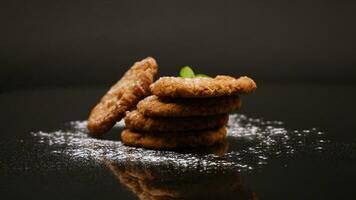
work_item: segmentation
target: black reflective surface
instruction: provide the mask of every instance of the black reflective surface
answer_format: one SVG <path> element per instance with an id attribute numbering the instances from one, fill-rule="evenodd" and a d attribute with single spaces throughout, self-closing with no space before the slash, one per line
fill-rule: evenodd
<path id="1" fill-rule="evenodd" d="M 289 142 L 295 152 L 281 156 L 270 156 L 265 164 L 248 170 L 242 170 L 218 165 L 210 170 L 206 170 L 204 162 L 198 167 L 182 167 L 182 165 L 169 165 L 165 162 L 156 162 L 152 165 L 145 162 L 138 162 L 125 158 L 125 163 L 103 151 L 103 160 L 63 153 L 70 147 L 45 142 L 31 133 L 41 131 L 49 133 L 59 130 L 68 130 L 68 121 L 85 120 L 91 107 L 107 88 L 47 88 L 13 92 L 0 94 L 1 123 L 0 162 L 0 191 L 3 199 L 33 199 L 99 199 L 177 199 L 181 198 L 230 199 L 352 199 L 356 198 L 354 183 L 356 177 L 355 120 L 354 114 L 355 108 L 354 103 L 356 99 L 354 86 L 290 85 L 261 85 L 255 94 L 244 97 L 241 113 L 253 119 L 276 120 L 284 122 L 282 127 L 288 130 L 288 136 L 293 139 L 301 132 L 310 130 L 317 135 L 306 135 L 302 141 L 304 145 L 301 149 Z M 225 152 L 250 152 L 249 148 L 254 147 L 256 139 L 242 141 L 238 138 L 229 137 L 227 149 L 210 149 L 195 153 L 192 155 L 215 155 L 214 159 L 221 159 Z M 119 144 L 120 126 L 111 131 L 105 139 L 115 141 L 115 145 Z M 320 150 L 316 149 L 316 142 L 321 140 L 326 141 Z M 277 142 L 276 148 L 287 147 L 283 142 Z M 179 152 L 171 155 L 190 155 L 191 152 Z M 130 156 L 134 151 L 129 150 L 125 153 Z M 278 152 L 274 149 L 267 152 Z M 324 134 L 318 136 L 319 131 Z M 101 154 L 95 154 L 96 158 Z"/>

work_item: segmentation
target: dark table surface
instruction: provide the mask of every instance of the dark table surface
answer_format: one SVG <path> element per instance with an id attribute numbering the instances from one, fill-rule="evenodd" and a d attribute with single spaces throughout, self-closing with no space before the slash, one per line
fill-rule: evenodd
<path id="1" fill-rule="evenodd" d="M 123 162 L 111 158 L 106 151 L 101 153 L 108 159 L 100 160 L 86 157 L 82 158 L 63 153 L 68 149 L 63 142 L 59 145 L 53 144 L 33 133 L 41 131 L 54 134 L 56 130 L 66 130 L 69 121 L 85 120 L 90 109 L 105 91 L 108 88 L 45 88 L 11 91 L 0 94 L 1 125 L 0 158 L 0 183 L 1 199 L 99 199 L 131 199 L 144 198 L 144 191 L 148 191 L 154 197 L 163 197 L 167 198 L 175 196 L 200 197 L 211 199 L 219 197 L 229 199 L 356 199 L 355 183 L 356 175 L 355 130 L 356 126 L 354 112 L 356 99 L 355 86 L 339 85 L 260 85 L 256 93 L 243 98 L 243 107 L 239 112 L 250 118 L 283 121 L 279 125 L 289 132 L 284 134 L 293 139 L 299 133 L 303 133 L 303 148 L 298 148 L 294 143 L 288 144 L 277 141 L 276 147 L 291 145 L 294 151 L 288 155 L 284 150 L 282 156 L 277 156 L 277 150 L 262 150 L 266 153 L 273 153 L 263 165 L 246 170 L 236 167 L 239 159 L 234 158 L 235 167 L 230 168 L 218 164 L 211 169 L 197 166 L 191 167 L 171 166 L 159 161 L 152 165 L 141 162 L 130 163 L 130 158 Z M 229 151 L 246 152 L 241 154 L 246 156 L 243 161 L 249 160 L 248 154 L 255 145 L 254 138 L 250 138 L 247 145 L 239 144 L 239 138 L 229 138 Z M 119 127 L 110 132 L 105 139 L 117 141 L 113 144 L 119 144 Z M 251 166 L 258 166 L 255 160 L 248 161 Z M 182 152 L 173 154 L 177 156 L 186 152 Z M 200 158 L 206 158 L 206 153 Z M 220 159 L 218 154 L 214 159 Z"/>

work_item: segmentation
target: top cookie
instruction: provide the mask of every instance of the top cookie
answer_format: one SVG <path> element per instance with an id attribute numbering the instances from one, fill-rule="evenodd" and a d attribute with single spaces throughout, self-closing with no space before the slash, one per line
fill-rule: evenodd
<path id="1" fill-rule="evenodd" d="M 125 116 L 125 112 L 136 106 L 139 100 L 150 94 L 149 85 L 152 84 L 154 77 L 158 70 L 158 66 L 154 58 L 149 57 L 135 63 L 124 75 L 117 83 L 112 86 L 108 92 L 104 95 L 100 101 L 92 110 L 89 117 L 87 126 L 89 131 L 89 134 L 93 136 L 98 137 L 102 135 L 113 127 L 117 121 L 121 120 Z"/>
<path id="2" fill-rule="evenodd" d="M 189 78 L 171 77 L 162 77 L 150 86 L 151 92 L 155 95 L 165 98 L 203 98 L 212 97 L 227 96 L 248 93 L 253 92 L 256 88 L 256 84 L 251 78 L 244 76 L 237 79 L 233 77 L 229 76 L 219 75 L 214 78 L 206 77 Z"/>

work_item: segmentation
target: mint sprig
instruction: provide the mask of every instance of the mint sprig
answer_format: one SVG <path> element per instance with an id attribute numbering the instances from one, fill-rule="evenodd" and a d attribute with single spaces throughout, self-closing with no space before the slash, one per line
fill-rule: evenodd
<path id="1" fill-rule="evenodd" d="M 190 78 L 205 77 L 210 77 L 210 76 L 203 74 L 196 74 L 195 76 L 195 74 L 191 67 L 187 66 L 183 66 L 185 67 L 182 67 L 179 73 L 180 77 L 185 78 Z"/>
<path id="2" fill-rule="evenodd" d="M 194 78 L 195 76 L 194 72 L 189 66 L 185 66 L 181 68 L 180 73 L 180 77 L 187 78 Z"/>

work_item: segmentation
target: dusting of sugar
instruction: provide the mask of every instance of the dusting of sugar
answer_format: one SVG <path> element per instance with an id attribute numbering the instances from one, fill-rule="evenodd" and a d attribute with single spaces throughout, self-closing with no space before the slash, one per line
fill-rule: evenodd
<path id="1" fill-rule="evenodd" d="M 38 138 L 38 143 L 44 143 L 50 146 L 51 153 L 56 154 L 64 154 L 74 161 L 79 160 L 84 161 L 101 163 L 108 160 L 118 163 L 130 162 L 145 165 L 155 165 L 179 168 L 180 170 L 189 169 L 198 169 L 203 171 L 207 171 L 222 168 L 231 168 L 239 170 L 252 170 L 267 165 L 271 157 L 273 158 L 291 155 L 306 148 L 310 148 L 319 151 L 323 151 L 323 144 L 327 143 L 327 140 L 320 138 L 323 133 L 314 128 L 309 130 L 288 130 L 283 126 L 283 122 L 277 121 L 271 121 L 255 118 L 250 118 L 244 115 L 238 114 L 232 114 L 229 119 L 227 136 L 229 145 L 229 150 L 225 153 L 218 155 L 210 153 L 205 154 L 189 152 L 159 151 L 125 146 L 119 141 L 107 140 L 91 138 L 87 134 L 86 121 L 75 121 L 69 122 L 67 130 L 60 130 L 49 132 L 40 131 L 31 133 L 34 137 Z M 116 124 L 116 128 L 123 128 L 124 124 L 123 121 Z M 314 138 L 315 134 L 319 137 Z"/>

